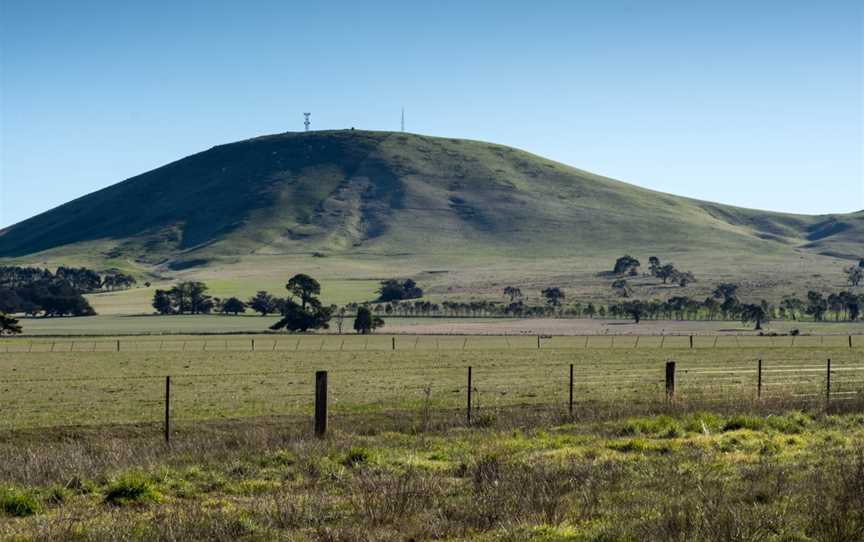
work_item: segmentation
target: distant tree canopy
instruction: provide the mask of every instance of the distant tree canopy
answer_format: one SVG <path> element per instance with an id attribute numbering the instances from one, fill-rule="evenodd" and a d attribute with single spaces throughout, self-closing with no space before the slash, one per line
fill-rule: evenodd
<path id="1" fill-rule="evenodd" d="M 0 336 L 5 335 L 10 335 L 19 334 L 22 332 L 22 328 L 18 320 L 1 312 L 0 313 Z"/>
<path id="2" fill-rule="evenodd" d="M 509 298 L 511 304 L 515 303 L 522 298 L 522 292 L 520 288 L 511 286 L 508 286 L 503 289 L 504 296 Z"/>
<path id="3" fill-rule="evenodd" d="M 763 299 L 760 304 L 740 304 L 740 314 L 742 323 L 746 324 L 752 322 L 755 324 L 754 330 L 762 330 L 762 324 L 767 322 L 770 320 L 768 303 Z"/>
<path id="4" fill-rule="evenodd" d="M 661 267 L 661 263 L 660 259 L 656 256 L 650 256 L 649 259 L 649 270 L 651 275 L 656 277 L 658 272 Z"/>
<path id="5" fill-rule="evenodd" d="M 53 273 L 47 269 L 13 266 L 0 266 L 0 288 L 8 288 L 13 289 L 40 282 L 65 282 L 76 291 L 82 294 L 96 292 L 102 290 L 111 290 L 127 288 L 136 285 L 136 280 L 131 276 L 115 270 L 107 271 L 102 274 L 98 272 L 84 267 L 76 268 L 61 266 Z"/>
<path id="6" fill-rule="evenodd" d="M 546 303 L 551 307 L 559 307 L 563 299 L 565 299 L 565 294 L 560 288 L 556 287 L 550 287 L 541 291 L 542 296 L 546 299 Z"/>
<path id="7" fill-rule="evenodd" d="M 641 319 L 648 309 L 647 305 L 641 301 L 635 300 L 626 302 L 622 306 L 623 312 L 631 316 L 634 320 L 636 324 L 640 323 Z"/>
<path id="8" fill-rule="evenodd" d="M 611 285 L 611 287 L 616 294 L 622 297 L 628 297 L 632 294 L 632 289 L 624 278 L 614 280 Z"/>
<path id="9" fill-rule="evenodd" d="M 629 255 L 625 255 L 617 259 L 612 272 L 619 275 L 624 274 L 634 274 L 638 273 L 638 269 L 641 265 L 639 260 Z"/>
<path id="10" fill-rule="evenodd" d="M 231 297 L 221 302 L 221 311 L 226 314 L 232 314 L 237 315 L 246 311 L 247 304 L 235 297 Z"/>
<path id="11" fill-rule="evenodd" d="M 22 313 L 35 316 L 41 313 L 44 317 L 59 316 L 88 316 L 96 313 L 82 294 L 87 292 L 96 291 L 100 288 L 101 280 L 97 272 L 84 268 L 76 268 L 60 267 L 55 274 L 46 269 L 12 266 L 0 267 L 0 312 L 10 313 Z"/>
<path id="12" fill-rule="evenodd" d="M 821 321 L 828 309 L 828 305 L 827 301 L 821 293 L 810 290 L 807 295 L 807 305 L 805 311 L 808 314 L 812 315 L 816 321 Z"/>
<path id="13" fill-rule="evenodd" d="M 384 302 L 423 298 L 423 291 L 413 280 L 409 279 L 402 281 L 395 279 L 389 279 L 381 282 L 378 290 L 379 296 L 377 301 Z"/>
<path id="14" fill-rule="evenodd" d="M 250 298 L 247 302 L 248 307 L 257 312 L 262 316 L 278 311 L 278 304 L 276 298 L 267 292 L 265 291 L 258 291 L 254 297 Z"/>
<path id="15" fill-rule="evenodd" d="M 353 326 L 354 330 L 359 334 L 368 334 L 385 325 L 384 320 L 377 315 L 373 315 L 370 309 L 366 306 L 360 306 L 357 310 L 357 314 Z"/>
<path id="16" fill-rule="evenodd" d="M 714 298 L 718 299 L 722 299 L 726 301 L 736 298 L 737 291 L 739 287 L 737 284 L 731 283 L 721 283 L 716 286 L 712 294 Z"/>
<path id="17" fill-rule="evenodd" d="M 336 309 L 335 305 L 325 307 L 317 297 L 321 292 L 320 284 L 310 276 L 303 274 L 297 274 L 290 279 L 286 286 L 289 292 L 300 299 L 300 304 L 292 298 L 279 300 L 277 304 L 282 314 L 283 318 L 269 328 L 275 330 L 285 329 L 289 331 L 305 332 L 311 329 L 329 329 L 329 321 Z"/>
<path id="18" fill-rule="evenodd" d="M 154 293 L 152 305 L 160 314 L 208 314 L 213 310 L 215 303 L 211 296 L 207 295 L 208 288 L 206 284 L 202 282 L 187 281 L 179 283 L 168 290 L 157 289 Z"/>
<path id="19" fill-rule="evenodd" d="M 847 279 L 850 285 L 854 287 L 858 287 L 864 277 L 864 269 L 860 266 L 851 266 L 843 271 L 847 274 Z"/>
<path id="20" fill-rule="evenodd" d="M 286 289 L 292 294 L 300 298 L 301 303 L 301 308 L 306 309 L 308 304 L 316 300 L 316 296 L 320 295 L 321 289 L 319 282 L 306 274 L 296 274 L 290 279 L 286 285 Z"/>

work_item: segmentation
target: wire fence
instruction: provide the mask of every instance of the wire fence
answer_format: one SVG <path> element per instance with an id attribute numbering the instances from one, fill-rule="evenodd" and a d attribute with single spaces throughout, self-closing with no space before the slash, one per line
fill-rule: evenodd
<path id="1" fill-rule="evenodd" d="M 449 335 L 402 335 L 394 336 L 372 335 L 318 335 L 310 334 L 285 337 L 202 338 L 188 339 L 173 338 L 147 339 L 7 339 L 0 342 L 0 353 L 103 352 L 217 352 L 222 351 L 253 352 L 359 351 L 478 350 L 503 349 L 666 349 L 689 348 L 695 349 L 750 348 L 864 348 L 864 335 L 809 335 L 787 336 L 729 335 L 593 335 L 573 336 L 521 335 L 506 336 L 476 335 L 469 336 Z"/>
<path id="2" fill-rule="evenodd" d="M 864 399 L 864 357 L 850 356 L 838 360 L 790 359 L 756 359 L 731 363 L 673 362 L 670 392 L 669 362 L 542 363 L 499 365 L 489 361 L 470 366 L 453 363 L 420 366 L 406 362 L 405 367 L 329 367 L 328 409 L 333 415 L 386 414 L 416 417 L 436 412 L 459 417 L 472 411 L 476 416 L 497 411 L 541 407 L 574 413 L 603 403 L 635 407 L 672 402 L 710 405 L 779 400 L 794 401 L 804 405 Z M 311 419 L 315 406 L 315 371 L 289 369 L 277 371 L 188 372 L 165 375 L 78 377 L 16 377 L 8 373 L 0 382 L 0 429 L 117 424 L 163 423 L 167 410 L 170 421 L 197 421 L 275 416 Z M 166 376 L 170 376 L 170 398 L 166 388 Z"/>

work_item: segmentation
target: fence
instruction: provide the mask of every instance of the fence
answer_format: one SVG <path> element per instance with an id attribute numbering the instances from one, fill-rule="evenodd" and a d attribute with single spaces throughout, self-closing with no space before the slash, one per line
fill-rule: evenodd
<path id="1" fill-rule="evenodd" d="M 209 420 L 258 418 L 275 416 L 311 420 L 317 411 L 319 420 L 328 415 L 379 414 L 421 420 L 432 412 L 469 423 L 488 413 L 518 409 L 545 408 L 571 414 L 602 405 L 634 407 L 668 403 L 705 405 L 784 400 L 806 405 L 864 399 L 864 358 L 853 356 L 838 360 L 806 360 L 756 359 L 731 365 L 706 362 L 680 362 L 540 363 L 503 366 L 490 362 L 468 366 L 450 363 L 395 370 L 391 367 L 330 368 L 322 384 L 321 371 L 297 370 L 258 372 L 186 373 L 161 376 L 7 378 L 0 381 L 0 429 L 112 424 L 161 423 L 168 438 L 171 423 Z M 323 433 L 320 420 L 315 429 Z M 321 404 L 322 388 L 327 399 Z"/>
<path id="2" fill-rule="evenodd" d="M 864 348 L 864 335 L 812 335 L 790 336 L 726 335 L 618 335 L 550 336 L 515 335 L 511 336 L 469 335 L 425 335 L 373 336 L 315 334 L 284 337 L 202 338 L 186 339 L 169 337 L 157 339 L 8 339 L 0 343 L 0 353 L 101 352 L 163 352 L 228 351 L 251 352 L 332 351 L 376 351 L 526 349 L 583 349 L 606 348 L 645 349 L 708 348 L 756 348 L 760 347 L 811 348 Z"/>

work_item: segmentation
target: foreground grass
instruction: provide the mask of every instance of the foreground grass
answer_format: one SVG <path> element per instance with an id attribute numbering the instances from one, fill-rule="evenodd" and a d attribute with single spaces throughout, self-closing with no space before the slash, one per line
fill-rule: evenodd
<path id="1" fill-rule="evenodd" d="M 199 427 L 178 437 L 171 448 L 154 444 L 151 438 L 99 430 L 73 437 L 47 432 L 9 436 L 0 446 L 4 461 L 0 466 L 0 538 L 12 540 L 218 540 L 367 541 L 441 540 L 502 541 L 649 541 L 688 540 L 847 541 L 864 539 L 864 415 L 789 411 L 777 415 L 696 412 L 570 424 L 493 424 L 485 429 L 455 427 L 425 434 L 402 430 L 376 432 L 368 427 L 318 440 L 271 425 L 244 424 L 229 431 Z"/>

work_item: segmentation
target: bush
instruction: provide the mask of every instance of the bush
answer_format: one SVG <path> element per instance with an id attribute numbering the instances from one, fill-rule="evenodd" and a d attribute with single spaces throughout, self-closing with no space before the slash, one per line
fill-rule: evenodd
<path id="1" fill-rule="evenodd" d="M 355 446 L 350 448 L 342 462 L 343 465 L 347 467 L 353 467 L 360 464 L 367 463 L 370 459 L 372 454 L 368 449 L 361 447 Z"/>
<path id="2" fill-rule="evenodd" d="M 110 484 L 105 497 L 105 502 L 119 506 L 123 505 L 140 503 L 157 502 L 161 501 L 161 496 L 153 484 L 143 473 L 137 472 L 129 472 L 118 477 Z"/>
<path id="3" fill-rule="evenodd" d="M 39 513 L 42 509 L 40 501 L 33 492 L 21 490 L 13 488 L 4 488 L 0 490 L 0 510 L 6 514 L 18 517 L 24 517 L 33 515 Z"/>

